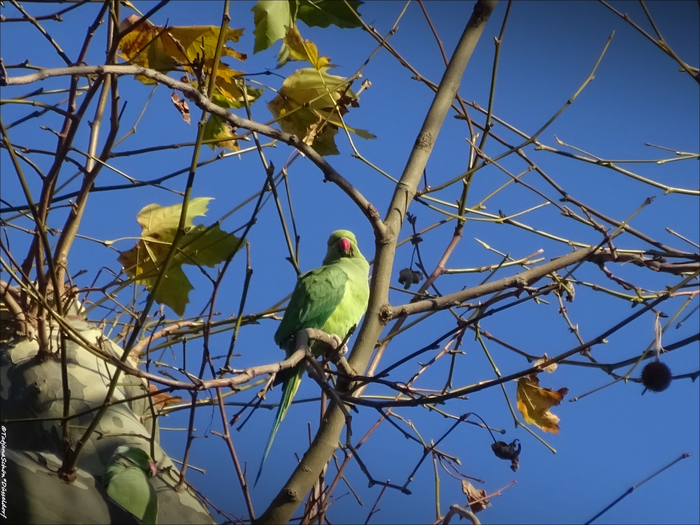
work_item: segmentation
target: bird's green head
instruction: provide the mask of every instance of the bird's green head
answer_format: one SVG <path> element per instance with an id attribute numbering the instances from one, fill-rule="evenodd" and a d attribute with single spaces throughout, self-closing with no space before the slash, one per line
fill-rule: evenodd
<path id="1" fill-rule="evenodd" d="M 327 247 L 327 254 L 322 264 L 329 264 L 337 261 L 342 258 L 364 258 L 358 247 L 355 235 L 350 230 L 337 230 L 332 233 L 328 240 Z"/>
<path id="2" fill-rule="evenodd" d="M 136 466 L 145 472 L 150 476 L 155 476 L 157 473 L 157 468 L 156 463 L 147 452 L 139 448 L 122 445 L 114 451 L 113 458 L 118 461 L 119 459 L 130 466 Z"/>

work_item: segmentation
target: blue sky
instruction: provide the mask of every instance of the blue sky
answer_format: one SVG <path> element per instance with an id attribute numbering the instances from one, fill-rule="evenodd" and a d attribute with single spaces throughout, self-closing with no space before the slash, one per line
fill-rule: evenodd
<path id="1" fill-rule="evenodd" d="M 455 415 L 474 411 L 494 427 L 506 429 L 504 440 L 520 439 L 524 447 L 518 473 L 492 455 L 488 433 L 464 424 L 441 443 L 441 450 L 462 458 L 462 471 L 487 482 L 476 487 L 491 492 L 517 480 L 479 516 L 483 523 L 583 523 L 629 488 L 687 451 L 693 455 L 639 488 L 597 522 L 602 523 L 697 523 L 700 468 L 698 383 L 679 379 L 664 393 L 642 395 L 639 383 L 619 383 L 571 404 L 568 400 L 607 383 L 610 377 L 591 367 L 562 366 L 552 375 L 541 375 L 542 386 L 571 391 L 563 403 L 553 410 L 561 419 L 559 435 L 538 433 L 558 452 L 553 454 L 523 429 L 516 429 L 500 388 L 492 388 L 442 407 Z M 663 159 L 674 155 L 644 143 L 698 153 L 698 85 L 675 62 L 599 2 L 515 2 L 512 8 L 501 51 L 494 114 L 528 135 L 538 130 L 576 91 L 588 76 L 612 31 L 616 33 L 594 79 L 567 110 L 539 137 L 543 144 L 558 148 L 555 138 L 605 159 Z M 692 247 L 665 231 L 667 226 L 697 243 L 699 238 L 698 196 L 672 195 L 609 170 L 529 147 L 524 152 L 569 193 L 607 216 L 624 221 L 650 196 L 656 199 L 633 219 L 632 226 L 671 247 L 693 251 Z M 353 139 L 363 157 L 398 179 L 432 98 L 430 90 L 386 52 L 381 50 L 362 72 L 373 83 L 347 117 L 348 124 L 374 132 L 376 140 Z M 300 264 L 303 271 L 320 265 L 328 233 L 339 228 L 353 229 L 367 258 L 374 256 L 372 229 L 357 208 L 308 161 L 300 158 L 289 169 L 295 216 L 301 237 Z M 245 313 L 264 311 L 292 291 L 294 281 L 275 207 L 269 201 L 249 234 L 253 275 Z M 556 355 L 579 344 L 557 311 L 556 297 L 547 296 L 548 305 L 523 304 L 482 321 L 482 329 L 533 354 Z M 206 476 L 191 471 L 190 480 L 220 508 L 238 517 L 246 511 L 224 442 L 209 431 L 221 431 L 216 410 L 199 409 L 191 463 L 207 470 Z M 458 269 L 499 263 L 500 258 L 477 243 L 475 237 L 518 259 L 543 248 L 546 260 L 569 253 L 569 246 L 511 226 L 470 220 L 448 267 Z M 80 234 L 101 239 L 133 238 L 114 245 L 128 251 L 139 231 L 135 218 L 140 209 L 151 202 L 167 205 L 179 202 L 176 194 L 152 188 L 92 194 Z M 260 189 L 264 174 L 255 153 L 216 161 L 198 171 L 192 195 L 213 197 L 205 223 L 219 218 Z M 281 428 L 259 485 L 252 492 L 256 512 L 260 514 L 288 477 L 308 443 L 307 422 L 318 429 L 318 404 L 294 405 Z M 193 125 L 183 124 L 162 87 L 158 89 L 136 131 L 116 151 L 194 141 L 199 111 L 193 107 Z M 360 451 L 375 478 L 402 485 L 423 451 L 384 423 Z M 435 519 L 433 465 L 426 459 L 411 485 L 412 497 L 387 489 L 370 523 L 430 523 Z M 438 83 L 444 69 L 438 48 L 418 4 L 412 2 L 390 43 L 422 76 Z M 693 66 L 699 65 L 698 6 L 695 2 L 648 2 L 648 7 L 663 35 L 679 56 Z M 300 31 L 337 65 L 334 75 L 352 76 L 377 45 L 363 30 L 305 28 Z M 591 339 L 632 313 L 628 303 L 578 284 L 576 299 L 566 306 L 584 341 Z M 450 113 L 426 168 L 429 184 L 436 186 L 465 172 L 468 159 L 467 126 Z M 462 99 L 487 107 L 494 47 L 507 4 L 501 1 L 493 13 L 461 82 Z M 0 40 L 3 64 L 63 65 L 49 44 L 27 24 L 3 24 Z M 327 160 L 385 214 L 394 185 L 351 154 L 347 140 L 338 133 L 339 156 Z M 640 354 L 653 340 L 653 314 L 647 313 L 593 351 L 597 360 L 611 364 Z M 355 462 L 346 473 L 365 506 L 340 486 L 329 517 L 334 524 L 364 522 L 381 488 L 370 488 Z M 114 159 L 113 166 L 139 179 L 151 179 L 189 166 L 191 147 Z M 235 368 L 274 362 L 282 357 L 272 338 L 277 322 L 266 320 L 240 331 Z M 453 315 L 443 311 L 394 340 L 380 368 L 422 347 L 455 327 Z M 599 233 L 564 218 L 551 204 L 518 218 L 526 225 L 584 243 L 600 243 Z M 274 68 L 276 48 L 253 56 L 251 2 L 233 2 L 230 25 L 247 29 L 235 48 L 250 55 L 246 64 L 228 62 L 232 67 L 258 73 Z M 473 2 L 430 2 L 425 4 L 449 56 L 473 8 Z M 76 283 L 88 287 L 102 265 L 118 271 L 117 252 L 85 239 L 77 240 L 69 258 L 71 273 L 88 270 Z M 170 4 L 152 19 L 157 25 L 219 25 L 221 2 L 181 2 Z M 669 185 L 698 190 L 698 160 L 622 165 L 631 171 Z M 233 437 L 239 457 L 248 462 L 249 479 L 259 463 L 274 413 L 261 410 Z M 76 56 L 98 6 L 86 6 L 65 15 L 63 23 L 43 23 L 70 58 Z M 455 387 L 495 377 L 478 343 L 468 333 L 455 372 Z M 513 187 L 488 201 L 486 212 L 512 215 L 542 203 L 543 199 L 521 187 Z M 235 257 L 216 307 L 222 319 L 237 313 L 245 267 L 244 257 Z M 137 120 L 151 89 L 125 77 L 119 83 L 122 100 L 128 100 L 121 129 L 124 134 Z M 681 280 L 628 265 L 607 265 L 616 275 L 657 292 Z M 426 441 L 439 439 L 453 422 L 418 408 L 396 411 L 414 423 Z M 359 8 L 364 20 L 385 35 L 405 4 L 375 1 Z M 55 139 L 36 119 L 9 130 L 13 143 L 51 150 Z M 433 270 L 453 232 L 450 223 L 425 235 L 420 249 L 428 271 Z M 470 194 L 471 205 L 505 182 L 507 177 L 491 165 L 477 173 Z M 675 374 L 696 372 L 700 366 L 697 343 L 662 357 Z M 195 270 L 187 273 L 195 287 L 186 316 L 198 315 L 212 291 L 208 280 Z M 526 360 L 491 342 L 487 346 L 503 375 L 526 368 Z M 468 273 L 444 276 L 436 284 L 444 294 L 480 283 L 487 274 Z M 23 202 L 6 150 L 2 150 L 2 199 Z M 440 499 L 443 513 L 454 503 L 465 503 L 458 482 L 442 473 Z M 697 311 L 678 329 L 671 327 L 663 337 L 666 345 L 698 333 Z M 589 263 L 575 272 L 576 279 L 624 291 Z M 162 444 L 173 458 L 182 457 L 184 432 L 163 431 Z M 354 435 L 358 440 L 378 418 L 373 411 L 363 410 L 354 416 Z M 448 365 L 444 359 L 418 385 L 441 389 Z M 415 202 L 411 207 L 421 230 L 443 217 Z M 613 2 L 647 30 L 652 31 L 638 3 Z M 221 224 L 228 231 L 244 226 L 253 208 L 249 204 Z M 428 357 L 422 356 L 394 371 L 389 380 L 407 380 Z M 264 152 L 279 170 L 293 153 L 284 145 Z M 101 28 L 86 61 L 93 65 L 102 61 L 105 33 Z M 18 105 L 3 105 L 1 114 L 5 125 L 32 111 Z M 254 119 L 270 120 L 265 104 L 275 96 L 268 91 L 253 108 Z M 641 240 L 625 234 L 617 239 L 617 248 L 649 249 Z M 523 178 L 554 200 L 560 196 L 531 172 Z M 163 427 L 186 427 L 187 414 L 184 410 L 160 421 Z M 9 229 L 12 249 L 23 256 L 28 237 Z M 396 252 L 395 275 L 412 260 L 407 244 Z M 97 186 L 125 183 L 122 177 L 103 169 Z M 16 97 L 40 86 L 2 88 L 2 99 Z M 213 339 L 215 356 L 226 353 L 230 332 Z M 297 397 L 317 396 L 318 387 L 307 376 Z M 432 196 L 454 203 L 460 189 L 454 186 Z M 199 339 L 188 344 L 188 363 L 200 361 Z M 250 77 L 278 89 L 283 79 L 273 75 Z M 512 155 L 502 165 L 519 174 L 526 166 Z M 674 299 L 662 305 L 662 312 L 673 316 L 684 299 Z M 493 131 L 512 144 L 520 142 L 514 134 L 497 125 Z M 57 208 L 49 224 L 60 229 L 67 211 Z M 56 11 L 56 6 L 26 5 L 31 14 Z M 183 190 L 185 174 L 168 181 L 167 188 Z M 489 138 L 486 153 L 496 156 L 505 149 Z M 401 291 L 393 291 L 389 300 L 396 305 L 409 301 Z M 182 366 L 182 346 L 165 359 Z M 88 126 L 77 135 L 76 146 L 86 148 Z M 65 78 L 41 84 L 46 89 L 66 86 Z M 284 77 L 303 65 L 289 64 L 277 72 Z M 58 129 L 60 119 L 53 115 L 40 123 Z M 36 155 L 31 159 L 47 170 L 50 158 Z M 245 402 L 254 394 L 248 391 L 228 399 Z M 515 406 L 515 383 L 505 388 Z M 16 16 L 14 8 L 6 4 L 3 15 Z M 29 182 L 35 194 L 41 186 L 36 178 Z M 275 402 L 280 394 L 273 390 L 267 401 Z M 697 296 L 681 317 L 698 305 Z M 204 147 L 203 160 L 216 155 Z M 144 13 L 153 3 L 137 3 Z M 10 68 L 11 77 L 28 72 Z M 411 234 L 407 223 L 399 238 Z M 74 174 L 66 166 L 63 181 Z M 76 189 L 76 181 L 58 194 Z"/>

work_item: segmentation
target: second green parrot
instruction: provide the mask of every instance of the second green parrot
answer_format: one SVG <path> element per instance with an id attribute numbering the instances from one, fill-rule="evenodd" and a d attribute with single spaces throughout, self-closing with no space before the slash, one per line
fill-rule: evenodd
<path id="1" fill-rule="evenodd" d="M 108 495 L 125 509 L 136 516 L 145 524 L 157 524 L 158 500 L 154 487 L 148 479 L 157 473 L 156 462 L 143 450 L 137 447 L 121 446 L 115 450 L 108 463 L 103 478 L 103 484 Z"/>
<path id="2" fill-rule="evenodd" d="M 357 325 L 367 308 L 369 296 L 368 276 L 369 272 L 369 264 L 360 251 L 354 234 L 346 230 L 339 230 L 332 233 L 327 244 L 327 252 L 321 267 L 300 275 L 282 320 L 274 336 L 275 343 L 286 352 L 288 358 L 293 352 L 292 337 L 298 332 L 307 328 L 313 328 L 338 337 L 343 340 L 352 328 Z M 303 362 L 284 375 L 282 397 L 256 478 L 257 483 L 277 432 L 299 387 L 304 371 Z M 316 357 L 320 354 L 321 348 L 312 343 L 311 350 Z"/>

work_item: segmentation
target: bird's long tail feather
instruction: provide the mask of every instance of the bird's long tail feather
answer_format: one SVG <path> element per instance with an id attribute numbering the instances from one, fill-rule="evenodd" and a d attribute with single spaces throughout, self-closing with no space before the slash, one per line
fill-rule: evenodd
<path id="1" fill-rule="evenodd" d="M 291 404 L 293 399 L 296 394 L 303 376 L 304 370 L 304 366 L 296 366 L 284 381 L 282 395 L 278 409 L 256 477 L 254 486 L 256 485 L 262 473 L 263 467 L 281 423 L 284 419 Z"/>

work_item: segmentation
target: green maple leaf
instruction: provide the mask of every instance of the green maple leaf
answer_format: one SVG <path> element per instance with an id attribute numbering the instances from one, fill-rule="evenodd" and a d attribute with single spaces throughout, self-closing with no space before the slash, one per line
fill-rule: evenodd
<path id="1" fill-rule="evenodd" d="M 347 1 L 347 5 L 344 1 L 328 0 L 307 0 L 298 2 L 297 18 L 303 21 L 307 26 L 311 27 L 315 26 L 324 28 L 330 25 L 335 25 L 340 28 L 356 28 L 363 27 L 356 14 L 359 7 L 363 2 L 354 0 Z"/>
<path id="2" fill-rule="evenodd" d="M 356 14 L 358 7 L 363 3 L 355 0 L 348 1 L 349 7 L 344 1 L 332 0 L 291 0 L 287 2 L 276 0 L 259 0 L 252 9 L 254 15 L 255 35 L 254 53 L 262 51 L 270 47 L 277 41 L 285 37 L 287 27 L 295 27 L 296 18 L 300 20 L 310 27 L 327 27 L 331 24 L 341 28 L 357 28 L 362 26 Z"/>

